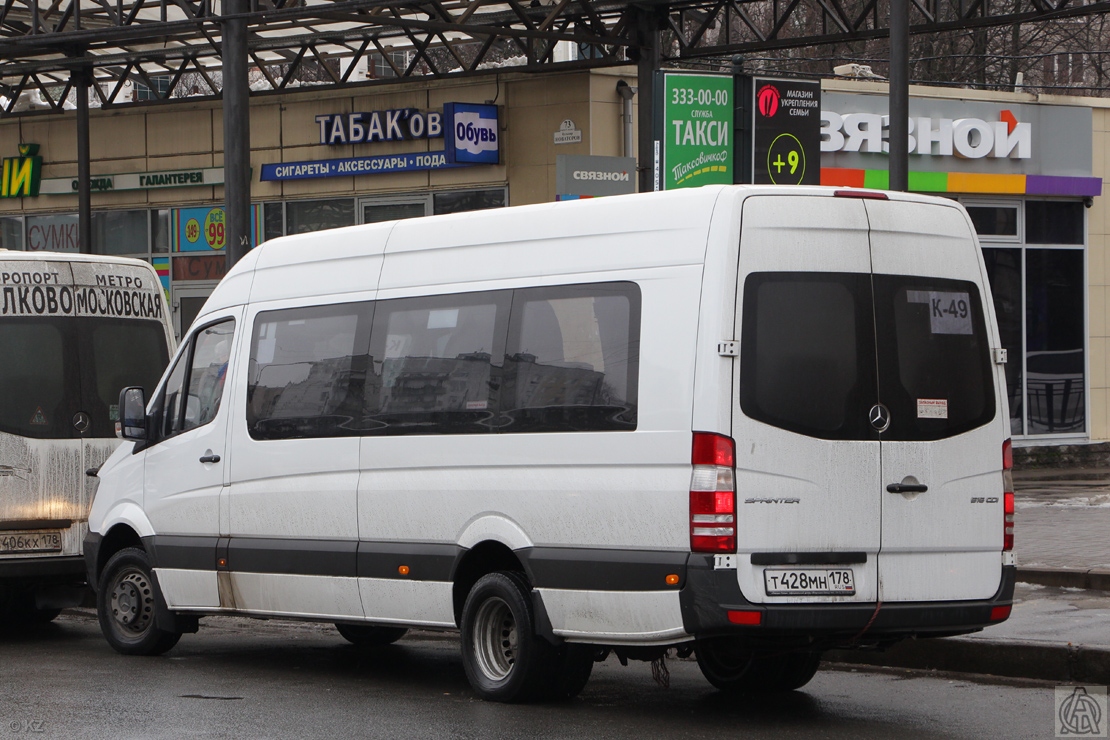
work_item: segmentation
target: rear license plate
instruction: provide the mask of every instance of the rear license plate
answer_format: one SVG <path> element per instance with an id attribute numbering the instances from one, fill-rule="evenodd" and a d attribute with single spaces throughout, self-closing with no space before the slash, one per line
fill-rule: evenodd
<path id="1" fill-rule="evenodd" d="M 50 552 L 56 552 L 62 550 L 62 536 L 60 531 L 5 533 L 0 534 L 0 554 Z"/>
<path id="2" fill-rule="evenodd" d="M 768 569 L 764 571 L 766 594 L 771 595 L 851 595 L 855 594 L 853 571 L 849 568 L 838 568 L 836 569 Z"/>

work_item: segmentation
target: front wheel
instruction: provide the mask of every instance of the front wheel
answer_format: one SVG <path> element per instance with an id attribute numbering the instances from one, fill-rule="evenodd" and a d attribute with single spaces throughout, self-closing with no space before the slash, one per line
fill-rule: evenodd
<path id="1" fill-rule="evenodd" d="M 505 702 L 520 702 L 543 697 L 553 665 L 552 647 L 535 635 L 529 585 L 521 573 L 503 571 L 488 574 L 477 581 L 468 595 L 463 608 L 461 621 L 462 653 L 464 668 L 470 684 L 482 699 Z"/>
<path id="2" fill-rule="evenodd" d="M 157 627 L 155 616 L 157 601 L 160 597 L 147 554 L 140 548 L 126 548 L 114 554 L 109 560 L 101 577 L 97 597 L 97 610 L 102 632 L 110 645 L 119 653 L 131 655 L 159 655 L 171 649 L 179 639 L 182 633 L 163 630 Z"/>

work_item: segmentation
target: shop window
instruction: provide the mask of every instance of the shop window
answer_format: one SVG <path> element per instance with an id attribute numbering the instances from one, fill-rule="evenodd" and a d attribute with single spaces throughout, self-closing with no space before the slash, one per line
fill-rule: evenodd
<path id="1" fill-rule="evenodd" d="M 144 210 L 98 212 L 91 215 L 91 237 L 93 253 L 109 255 L 137 255 L 146 256 L 149 251 L 149 224 L 148 211 Z"/>
<path id="2" fill-rule="evenodd" d="M 354 200 L 349 198 L 338 199 L 303 201 L 293 201 L 286 203 L 286 221 L 288 234 L 306 233 L 328 229 L 354 225 L 355 221 Z"/>
<path id="3" fill-rule="evenodd" d="M 79 252 L 79 226 L 77 214 L 53 214 L 42 216 L 26 216 L 26 247 L 27 251 L 51 251 L 73 253 Z"/>
<path id="4" fill-rule="evenodd" d="M 436 193 L 433 199 L 433 214 L 441 214 L 471 211 L 503 207 L 507 205 L 506 190 L 502 188 L 467 191 L 455 191 Z"/>
<path id="5" fill-rule="evenodd" d="M 263 220 L 263 241 L 267 241 L 274 238 L 284 235 L 284 210 L 283 203 L 279 202 L 263 203 L 264 222 Z"/>
<path id="6" fill-rule="evenodd" d="M 1081 250 L 1026 249 L 1026 354 L 1028 425 L 1028 434 L 1082 433 L 1085 429 L 1085 397 L 1084 254 Z"/>
<path id="7" fill-rule="evenodd" d="M 1046 244 L 1079 245 L 1084 244 L 1085 226 L 1084 207 L 1080 201 L 1038 201 L 1030 200 L 1025 202 L 1025 241 L 1029 244 Z"/>
<path id="8" fill-rule="evenodd" d="M 24 250 L 23 217 L 0 217 L 0 248 L 11 250 Z"/>
<path id="9" fill-rule="evenodd" d="M 1007 350 L 1009 360 L 1005 366 L 1007 389 L 1007 404 L 1010 421 L 1011 435 L 1024 435 L 1023 420 L 1024 410 L 1023 361 L 1022 260 L 1023 250 L 1019 248 L 983 248 L 983 255 L 992 294 L 1001 340 L 1002 347 Z"/>
<path id="10" fill-rule="evenodd" d="M 1009 241 L 1018 239 L 1018 205 L 999 206 L 991 205 L 968 205 L 967 210 L 980 239 L 984 241 Z"/>
<path id="11" fill-rule="evenodd" d="M 171 240 L 170 225 L 170 210 L 166 209 L 152 210 L 150 215 L 151 237 L 151 247 L 153 252 L 158 253 L 166 253 L 170 251 Z"/>

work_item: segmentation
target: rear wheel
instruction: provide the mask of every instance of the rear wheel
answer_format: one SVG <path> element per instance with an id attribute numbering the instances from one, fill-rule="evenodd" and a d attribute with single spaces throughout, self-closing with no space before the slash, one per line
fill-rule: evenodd
<path id="1" fill-rule="evenodd" d="M 698 665 L 706 679 L 719 690 L 730 692 L 772 693 L 793 691 L 807 684 L 814 677 L 820 662 L 821 652 L 805 651 L 778 653 L 761 653 L 753 650 L 742 642 L 731 638 L 717 638 L 697 641 L 696 654 Z"/>
<path id="2" fill-rule="evenodd" d="M 389 645 L 399 640 L 407 633 L 407 629 L 372 625 L 335 624 L 339 634 L 352 644 L 364 647 L 373 647 Z"/>
<path id="3" fill-rule="evenodd" d="M 549 690 L 553 669 L 557 668 L 553 647 L 535 635 L 529 583 L 517 572 L 503 571 L 488 574 L 477 581 L 468 595 L 462 611 L 462 653 L 464 668 L 471 686 L 483 699 L 505 702 L 521 702 L 543 697 Z"/>
<path id="4" fill-rule="evenodd" d="M 97 610 L 102 631 L 109 644 L 120 653 L 132 655 L 159 655 L 171 649 L 179 639 L 182 633 L 163 630 L 157 627 L 155 616 L 157 601 L 161 596 L 157 589 L 147 554 L 139 548 L 126 548 L 114 554 L 109 560 L 102 574 L 97 595 Z"/>

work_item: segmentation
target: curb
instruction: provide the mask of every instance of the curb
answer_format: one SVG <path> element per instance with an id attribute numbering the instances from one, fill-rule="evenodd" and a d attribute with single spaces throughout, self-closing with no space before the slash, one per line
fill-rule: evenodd
<path id="1" fill-rule="evenodd" d="M 1039 567 L 1018 567 L 1017 572 L 1017 581 L 1023 583 L 1036 584 L 1054 587 L 1110 591 L 1110 570 L 1104 569 L 1090 569 Z"/>
<path id="2" fill-rule="evenodd" d="M 1110 649 L 1066 644 L 1050 644 L 1019 641 L 995 641 L 984 639 L 935 638 L 905 640 L 882 652 L 832 650 L 824 656 L 824 660 L 839 663 L 993 675 L 1007 677 L 1107 685 L 1110 681 Z"/>

